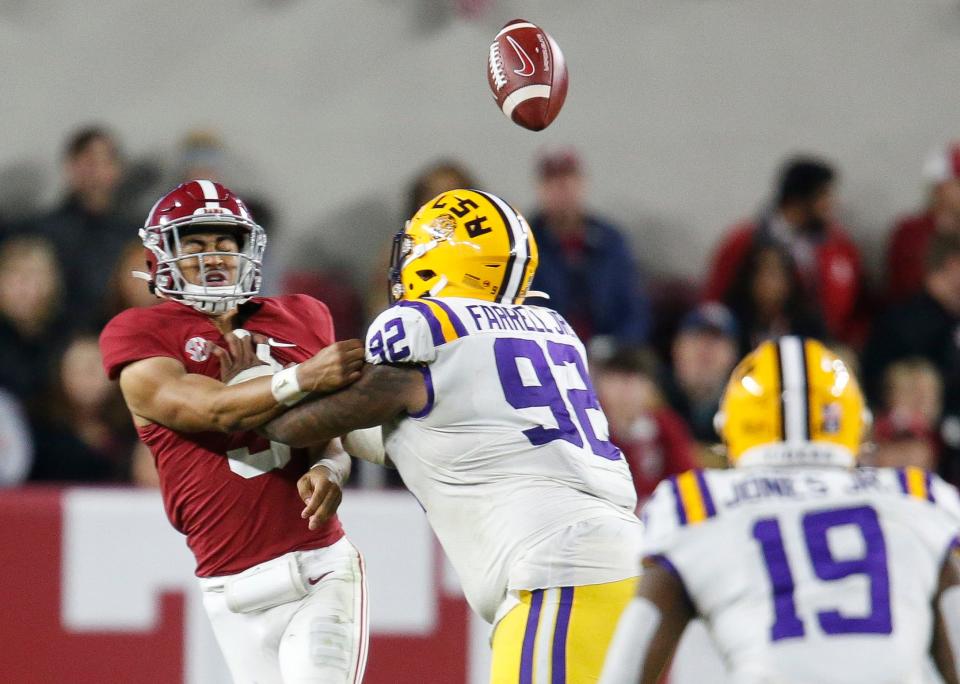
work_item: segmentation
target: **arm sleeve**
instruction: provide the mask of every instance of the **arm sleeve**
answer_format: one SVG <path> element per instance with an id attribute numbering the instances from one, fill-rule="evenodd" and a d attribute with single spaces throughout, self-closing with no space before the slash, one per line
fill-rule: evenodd
<path id="1" fill-rule="evenodd" d="M 169 357 L 182 362 L 181 351 L 175 348 L 161 336 L 156 326 L 140 319 L 141 309 L 130 309 L 123 312 L 110 321 L 100 335 L 100 350 L 104 368 L 110 380 L 116 380 L 125 366 L 143 359 L 161 356 Z"/>
<path id="2" fill-rule="evenodd" d="M 369 327 L 366 337 L 366 362 L 373 364 L 432 363 L 437 357 L 437 346 L 443 343 L 443 336 L 438 322 L 431 318 L 432 314 L 428 307 L 413 306 L 417 302 L 410 302 L 411 306 L 396 305 L 381 313 Z"/>

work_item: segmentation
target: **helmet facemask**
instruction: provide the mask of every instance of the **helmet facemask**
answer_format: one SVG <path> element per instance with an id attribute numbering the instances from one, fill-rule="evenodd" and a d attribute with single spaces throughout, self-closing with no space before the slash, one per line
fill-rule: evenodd
<path id="1" fill-rule="evenodd" d="M 181 301 L 206 314 L 223 314 L 259 293 L 262 278 L 261 271 L 266 242 L 265 232 L 257 223 L 230 213 L 219 215 L 211 213 L 201 216 L 180 218 L 167 223 L 142 229 L 140 234 L 145 246 L 156 257 L 157 263 L 153 284 L 157 293 L 162 296 Z M 228 232 L 236 236 L 238 244 L 238 252 L 211 251 L 184 253 L 181 241 L 188 235 L 200 232 Z M 210 257 L 237 259 L 234 283 L 219 285 L 207 284 L 208 265 L 204 262 Z M 182 263 L 196 258 L 199 284 L 189 282 L 183 275 Z"/>

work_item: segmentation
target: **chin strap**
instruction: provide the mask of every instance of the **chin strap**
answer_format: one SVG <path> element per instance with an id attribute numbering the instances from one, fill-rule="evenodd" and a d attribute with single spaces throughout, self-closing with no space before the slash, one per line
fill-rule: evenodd
<path id="1" fill-rule="evenodd" d="M 437 297 L 442 290 L 447 286 L 449 282 L 447 277 L 445 275 L 441 275 L 439 279 L 435 285 L 429 289 L 429 293 L 431 297 Z"/>
<path id="2" fill-rule="evenodd" d="M 541 291 L 528 290 L 527 295 L 526 293 L 526 298 L 539 298 L 549 300 L 550 298 L 549 294 Z"/>

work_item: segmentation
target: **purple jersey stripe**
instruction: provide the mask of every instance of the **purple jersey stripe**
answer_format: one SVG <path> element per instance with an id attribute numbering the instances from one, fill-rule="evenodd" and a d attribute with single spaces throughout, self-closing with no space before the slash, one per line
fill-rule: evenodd
<path id="1" fill-rule="evenodd" d="M 905 468 L 897 468 L 896 472 L 901 489 L 903 493 L 908 495 L 910 494 L 907 479 L 906 472 Z"/>
<path id="2" fill-rule="evenodd" d="M 462 322 L 451 308 L 442 301 L 438 299 L 430 298 L 430 301 L 437 305 L 446 312 L 450 319 L 452 326 L 459 337 L 468 336 L 468 331 Z"/>
<path id="3" fill-rule="evenodd" d="M 533 678 L 533 661 L 535 640 L 543 597 L 543 589 L 533 590 L 531 597 L 531 605 L 529 611 L 523 639 L 519 684 L 532 684 Z"/>
<path id="4" fill-rule="evenodd" d="M 418 365 L 417 367 L 421 372 L 423 376 L 427 393 L 427 401 L 424 407 L 419 411 L 415 413 L 409 413 L 408 416 L 412 418 L 418 419 L 426 417 L 431 411 L 435 402 L 435 395 L 431 372 L 429 366 L 425 365 Z"/>
<path id="5" fill-rule="evenodd" d="M 552 684 L 566 684 L 566 646 L 569 623 L 573 605 L 575 587 L 561 587 L 560 599 L 555 627 L 552 654 Z"/>
<path id="6" fill-rule="evenodd" d="M 445 342 L 440 322 L 428 305 L 422 302 L 403 300 L 398 305 L 402 307 L 412 308 L 420 312 L 427 321 L 431 332 L 433 342 L 435 346 L 442 346 Z"/>
<path id="7" fill-rule="evenodd" d="M 924 477 L 925 481 L 926 497 L 929 502 L 935 503 L 933 488 L 932 474 L 929 472 L 925 472 Z"/>
<path id="8" fill-rule="evenodd" d="M 716 515 L 716 510 L 712 496 L 706 482 L 705 473 L 701 470 L 696 470 L 695 475 L 704 503 L 707 517 L 712 517 Z"/>
<path id="9" fill-rule="evenodd" d="M 668 479 L 672 488 L 675 499 L 678 518 L 681 525 L 687 525 L 687 518 L 677 481 L 677 476 L 670 476 Z"/>

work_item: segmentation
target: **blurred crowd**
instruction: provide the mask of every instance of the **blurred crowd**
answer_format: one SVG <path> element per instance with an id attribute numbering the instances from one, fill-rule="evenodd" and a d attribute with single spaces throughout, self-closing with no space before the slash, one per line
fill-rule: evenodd
<path id="1" fill-rule="evenodd" d="M 820 338 L 839 352 L 861 379 L 874 415 L 871 436 L 860 461 L 870 465 L 921 465 L 960 485 L 960 143 L 951 143 L 918 162 L 917 180 L 927 188 L 925 205 L 891 221 L 881 277 L 872 287 L 865 278 L 860 249 L 838 217 L 839 172 L 831 162 L 810 154 L 786 159 L 768 188 L 757 188 L 758 211 L 745 207 L 744 220 L 724 230 L 701 280 L 642 274 L 631 239 L 613 221 L 592 211 L 585 162 L 577 149 L 546 150 L 534 163 L 538 206 L 523 207 L 540 246 L 540 264 L 532 289 L 549 293 L 549 300 L 528 300 L 560 311 L 588 345 L 596 388 L 609 419 L 613 439 L 625 452 L 641 500 L 662 478 L 696 466 L 724 464 L 712 423 L 725 381 L 739 357 L 764 339 L 790 333 Z M 75 131 L 64 144 L 62 158 L 63 195 L 53 207 L 14 219 L 0 207 L 0 486 L 42 481 L 156 485 L 151 455 L 139 444 L 115 384 L 108 381 L 100 365 L 96 336 L 106 321 L 123 309 L 159 302 L 131 272 L 143 267 L 143 249 L 136 234 L 153 200 L 180 181 L 203 177 L 226 183 L 245 199 L 259 223 L 272 232 L 271 202 L 225 176 L 225 144 L 215 132 L 193 131 L 180 142 L 172 169 L 145 174 L 125 163 L 118 138 L 106 127 L 92 126 Z M 386 305 L 385 273 L 391 235 L 384 235 L 380 267 L 361 277 L 316 258 L 316 267 L 286 269 L 273 261 L 273 293 L 306 292 L 328 303 L 342 338 L 362 336 L 366 323 Z M 483 187 L 483 180 L 455 159 L 438 160 L 411 180 L 403 220 L 434 195 L 458 187 Z M 391 486 L 396 480 L 364 468 L 356 479 L 368 486 Z"/>

